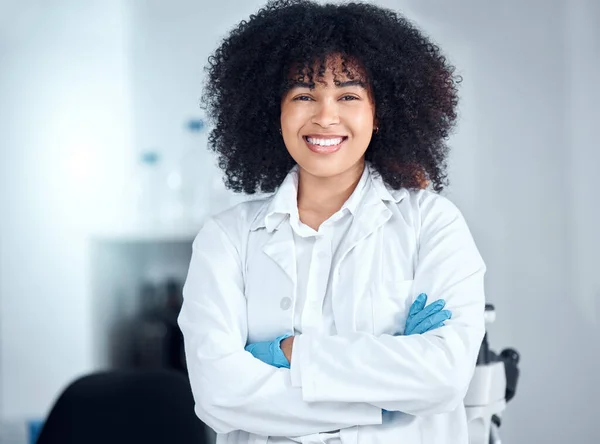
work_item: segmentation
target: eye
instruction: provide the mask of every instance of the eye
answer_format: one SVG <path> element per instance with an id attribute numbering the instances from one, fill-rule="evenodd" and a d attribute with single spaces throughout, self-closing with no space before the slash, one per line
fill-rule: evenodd
<path id="1" fill-rule="evenodd" d="M 313 99 L 309 96 L 305 95 L 301 95 L 294 98 L 293 101 L 309 101 Z"/>
<path id="2" fill-rule="evenodd" d="M 344 95 L 346 96 L 342 96 L 341 100 L 346 101 L 359 100 L 359 98 L 355 96 L 351 95 Z"/>

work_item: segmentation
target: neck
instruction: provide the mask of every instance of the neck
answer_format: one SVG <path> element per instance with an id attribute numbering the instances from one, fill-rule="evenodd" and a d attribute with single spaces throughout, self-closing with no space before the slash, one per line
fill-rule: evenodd
<path id="1" fill-rule="evenodd" d="M 335 176 L 327 177 L 320 177 L 314 176 L 299 167 L 298 200 L 298 207 L 300 211 L 307 211 L 313 213 L 323 214 L 329 216 L 340 210 L 343 205 L 353 192 L 361 178 L 365 165 L 363 159 L 348 170 Z"/>

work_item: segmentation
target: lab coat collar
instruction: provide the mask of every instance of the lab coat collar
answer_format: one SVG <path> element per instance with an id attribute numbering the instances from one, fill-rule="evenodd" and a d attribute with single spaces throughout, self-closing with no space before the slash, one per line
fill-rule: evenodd
<path id="1" fill-rule="evenodd" d="M 261 214 L 258 220 L 261 224 L 260 227 L 266 227 L 269 232 L 273 231 L 287 218 L 299 220 L 299 215 L 297 205 L 298 175 L 298 165 L 295 165 L 287 175 L 275 194 L 273 195 L 264 215 Z"/>
<path id="2" fill-rule="evenodd" d="M 298 174 L 298 168 L 296 164 L 290 171 L 274 195 L 272 195 L 268 204 L 264 206 L 255 219 L 251 227 L 252 231 L 265 227 L 270 233 L 276 230 L 288 218 L 299 219 L 297 204 Z M 391 190 L 387 187 L 378 171 L 367 161 L 363 173 L 355 190 L 342 208 L 347 208 L 354 216 L 366 205 L 385 202 L 400 202 L 407 194 L 406 189 Z M 384 211 L 388 208 L 383 204 L 380 209 Z"/>

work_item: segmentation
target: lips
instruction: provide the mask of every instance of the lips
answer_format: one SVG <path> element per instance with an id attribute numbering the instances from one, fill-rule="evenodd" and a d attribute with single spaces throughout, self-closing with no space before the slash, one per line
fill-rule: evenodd
<path id="1" fill-rule="evenodd" d="M 326 136 L 312 135 L 302 137 L 310 150 L 318 154 L 330 154 L 335 152 L 339 150 L 344 144 L 348 137 L 344 136 L 330 135 Z"/>

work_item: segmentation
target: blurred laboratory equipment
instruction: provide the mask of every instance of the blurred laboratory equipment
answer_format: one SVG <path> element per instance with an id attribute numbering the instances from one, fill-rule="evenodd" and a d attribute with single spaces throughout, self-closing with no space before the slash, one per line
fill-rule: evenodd
<path id="1" fill-rule="evenodd" d="M 214 156 L 208 151 L 204 120 L 195 117 L 184 124 L 184 136 L 173 142 L 173 146 L 161 149 L 154 148 L 141 152 L 134 166 L 131 181 L 133 193 L 133 226 L 146 231 L 158 228 L 167 228 L 176 229 L 181 227 L 200 226 L 206 217 L 215 209 L 213 203 L 221 201 L 225 190 L 221 184 L 220 173 L 216 166 Z"/>
<path id="2" fill-rule="evenodd" d="M 143 151 L 139 156 L 135 176 L 133 183 L 134 200 L 133 204 L 135 225 L 141 227 L 148 227 L 153 226 L 159 222 L 160 208 L 159 206 L 161 194 L 161 158 L 159 153 L 154 150 Z"/>
<path id="3" fill-rule="evenodd" d="M 153 369 L 170 369 L 185 372 L 185 358 L 183 348 L 183 337 L 176 320 L 182 304 L 181 283 L 172 277 L 163 282 L 157 285 L 147 282 L 141 283 L 140 294 L 139 314 L 132 319 L 133 326 L 131 330 L 133 335 L 132 366 L 136 368 Z"/>
<path id="4" fill-rule="evenodd" d="M 214 210 L 213 202 L 218 191 L 214 186 L 214 179 L 219 173 L 212 164 L 214 160 L 207 147 L 207 140 L 205 134 L 205 122 L 201 119 L 190 119 L 185 126 L 186 134 L 185 143 L 178 162 L 180 170 L 181 184 L 181 192 L 186 210 L 188 210 L 186 216 L 190 223 L 202 223 L 207 216 Z"/>
<path id="5" fill-rule="evenodd" d="M 501 444 L 499 429 L 502 423 L 502 414 L 506 408 L 506 404 L 515 396 L 519 372 L 518 366 L 520 357 L 516 350 L 508 348 L 497 354 L 490 349 L 488 337 L 486 332 L 481 346 L 474 375 L 472 379 L 464 402 L 469 423 L 469 444 Z M 485 304 L 485 319 L 486 325 L 492 324 L 496 318 L 495 307 L 491 304 Z"/>

